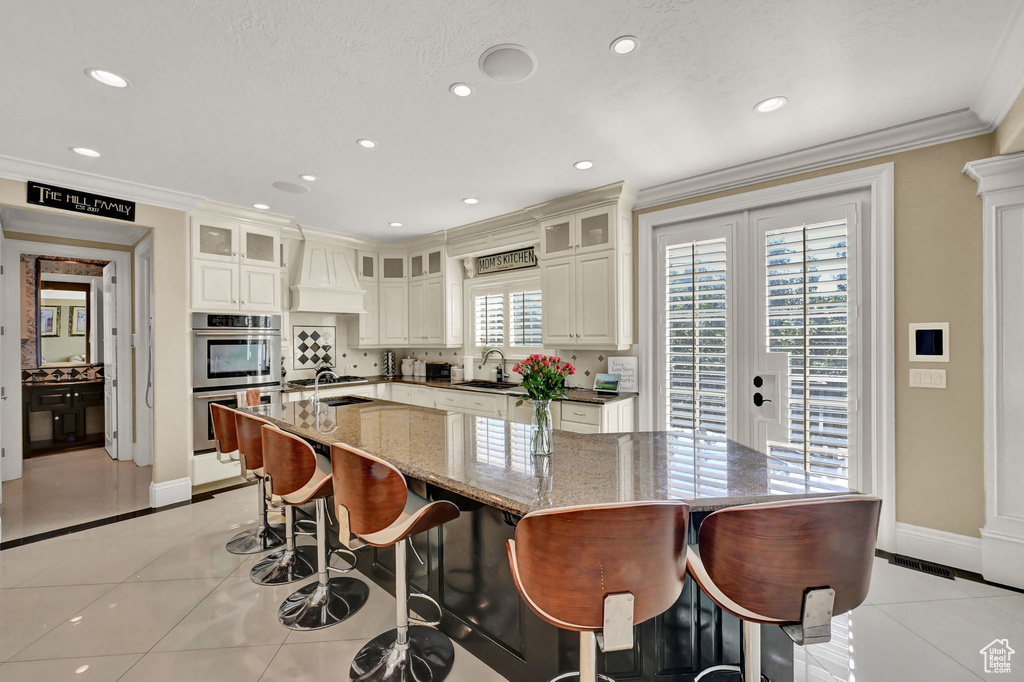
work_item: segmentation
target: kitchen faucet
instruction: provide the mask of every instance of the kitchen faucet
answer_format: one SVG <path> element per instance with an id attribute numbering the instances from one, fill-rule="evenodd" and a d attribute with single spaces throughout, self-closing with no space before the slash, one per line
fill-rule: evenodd
<path id="1" fill-rule="evenodd" d="M 314 404 L 318 406 L 320 405 L 319 391 L 320 379 L 326 375 L 330 375 L 336 379 L 341 378 L 332 371 L 328 369 L 328 370 L 319 371 L 314 380 Z"/>
<path id="2" fill-rule="evenodd" d="M 505 358 L 503 352 L 499 349 L 493 348 L 486 351 L 483 357 L 481 364 L 486 364 L 487 360 L 492 353 L 496 353 L 500 356 L 501 360 L 500 364 L 498 366 L 497 381 L 503 383 L 508 382 L 509 377 L 505 369 Z"/>

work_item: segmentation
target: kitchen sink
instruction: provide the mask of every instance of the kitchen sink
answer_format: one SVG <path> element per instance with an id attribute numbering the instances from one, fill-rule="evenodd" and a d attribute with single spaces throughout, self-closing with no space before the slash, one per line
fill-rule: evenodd
<path id="1" fill-rule="evenodd" d="M 320 403 L 326 406 L 335 407 L 362 403 L 371 402 L 371 399 L 357 396 L 342 396 L 334 398 L 327 398 L 321 399 Z"/>
<path id="2" fill-rule="evenodd" d="M 519 384 L 486 380 L 472 380 L 453 384 L 452 385 L 461 389 L 474 390 L 493 393 L 515 394 L 526 393 Z"/>

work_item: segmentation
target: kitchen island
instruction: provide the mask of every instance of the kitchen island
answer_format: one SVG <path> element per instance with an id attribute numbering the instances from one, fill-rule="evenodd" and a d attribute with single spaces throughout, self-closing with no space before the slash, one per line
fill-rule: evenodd
<path id="1" fill-rule="evenodd" d="M 691 504 L 691 542 L 702 518 L 716 509 L 739 504 L 846 493 L 847 489 L 814 480 L 798 468 L 722 438 L 684 431 L 607 434 L 583 434 L 555 431 L 553 455 L 534 458 L 528 452 L 530 426 L 491 418 L 369 399 L 337 408 L 303 401 L 274 408 L 267 406 L 248 408 L 285 430 L 305 438 L 326 455 L 331 443 L 343 442 L 388 460 L 407 476 L 411 489 L 428 498 L 452 500 L 463 514 L 454 521 L 415 538 L 414 546 L 425 563 L 411 562 L 411 585 L 435 598 L 444 608 L 441 629 L 501 674 L 516 682 L 536 682 L 576 668 L 577 636 L 544 623 L 521 601 L 509 571 L 505 548 L 519 518 L 533 510 L 559 506 L 643 500 L 684 499 Z M 721 612 L 689 579 L 677 603 L 661 616 L 637 626 L 635 649 L 602 656 L 598 669 L 617 680 L 691 681 L 706 666 L 739 662 L 741 640 L 739 620 Z M 778 628 L 763 628 L 764 669 L 774 682 L 792 679 L 792 644 Z M 386 589 L 393 590 L 393 551 L 372 549 L 360 552 L 359 570 Z M 571 557 L 552 557 L 552 561 L 571 561 Z"/>

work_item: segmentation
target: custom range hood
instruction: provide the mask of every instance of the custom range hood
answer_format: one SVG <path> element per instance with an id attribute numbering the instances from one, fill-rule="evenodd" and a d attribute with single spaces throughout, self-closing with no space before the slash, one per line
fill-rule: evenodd
<path id="1" fill-rule="evenodd" d="M 303 239 L 299 251 L 298 263 L 290 269 L 294 273 L 291 284 L 291 312 L 332 313 L 365 313 L 364 302 L 365 292 L 359 284 L 355 269 L 356 249 L 335 241 L 329 233 L 302 228 Z"/>

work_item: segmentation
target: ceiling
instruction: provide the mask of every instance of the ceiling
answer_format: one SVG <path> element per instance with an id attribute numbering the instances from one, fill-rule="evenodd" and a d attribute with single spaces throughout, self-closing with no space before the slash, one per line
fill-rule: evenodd
<path id="1" fill-rule="evenodd" d="M 0 154 L 246 206 L 259 202 L 308 226 L 391 241 L 460 225 L 623 178 L 642 188 L 973 106 L 1020 7 L 1021 0 L 606 0 L 447 0 L 383 3 L 376 0 L 242 0 L 194 1 L 37 0 L 3 3 L 0 33 Z M 521 83 L 502 83 L 483 76 L 476 63 L 488 46 L 519 43 L 537 55 L 537 72 Z M 132 80 L 130 89 L 109 88 L 85 76 L 86 67 L 110 69 Z M 320 177 L 304 195 L 283 193 L 272 186 L 275 181 L 298 182 L 302 172 Z M 625 33 L 641 39 L 637 51 L 621 57 L 608 50 L 612 39 Z M 789 106 L 770 114 L 754 113 L 753 104 L 774 94 L 789 97 Z M 458 99 L 447 90 L 456 81 L 472 85 L 473 96 Z M 91 160 L 68 151 L 73 145 L 97 149 L 103 157 Z M 593 170 L 575 171 L 572 163 L 593 159 Z M 357 146 L 359 137 L 379 142 L 373 151 Z M 466 196 L 480 199 L 474 207 L 461 202 Z"/>

